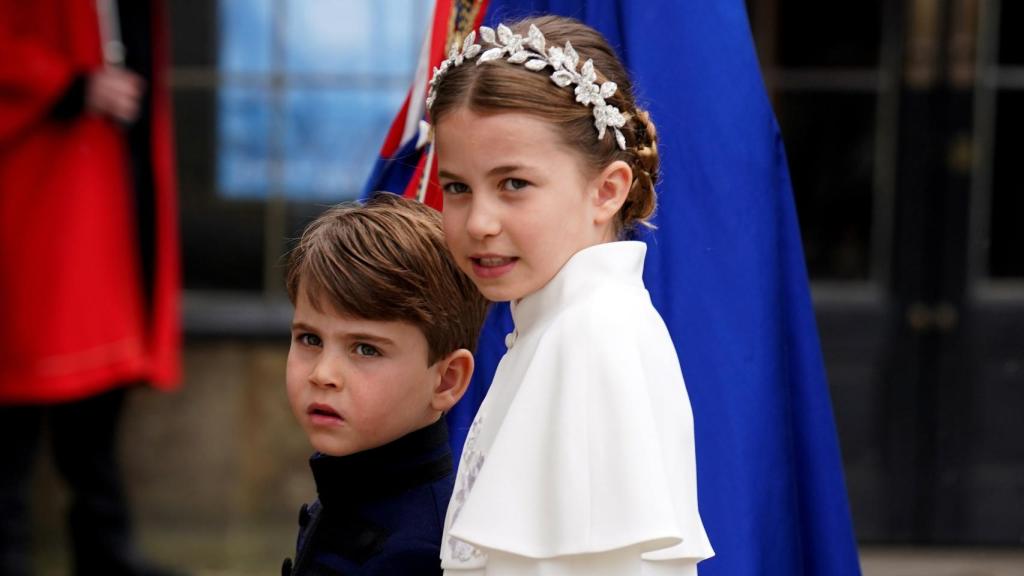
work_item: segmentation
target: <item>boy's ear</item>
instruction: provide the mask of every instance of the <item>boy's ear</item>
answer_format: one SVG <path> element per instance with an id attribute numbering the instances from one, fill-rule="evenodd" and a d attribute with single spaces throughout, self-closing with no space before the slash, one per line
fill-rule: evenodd
<path id="1" fill-rule="evenodd" d="M 595 190 L 594 205 L 596 210 L 595 217 L 595 224 L 603 225 L 612 221 L 627 199 L 633 180 L 633 175 L 631 167 L 625 161 L 617 160 L 608 165 L 593 181 Z"/>
<path id="2" fill-rule="evenodd" d="M 434 392 L 431 407 L 438 411 L 445 412 L 452 408 L 461 398 L 467 389 L 474 369 L 474 360 L 472 354 L 467 349 L 458 349 L 440 360 L 439 373 L 440 377 Z"/>

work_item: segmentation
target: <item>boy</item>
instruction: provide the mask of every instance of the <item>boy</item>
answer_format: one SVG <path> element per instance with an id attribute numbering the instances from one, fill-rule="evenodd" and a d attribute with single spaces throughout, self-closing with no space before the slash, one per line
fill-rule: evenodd
<path id="1" fill-rule="evenodd" d="M 443 414 L 462 397 L 473 371 L 473 352 L 486 309 L 486 301 L 452 260 L 444 242 L 439 213 L 417 202 L 382 192 L 363 204 L 350 204 L 333 207 L 308 226 L 288 261 L 287 290 L 295 309 L 287 368 L 287 392 L 292 410 L 317 452 L 309 459 L 319 498 L 310 506 L 302 506 L 296 560 L 286 559 L 281 574 L 410 575 L 441 574 L 439 552 L 444 519 L 455 478 Z"/>

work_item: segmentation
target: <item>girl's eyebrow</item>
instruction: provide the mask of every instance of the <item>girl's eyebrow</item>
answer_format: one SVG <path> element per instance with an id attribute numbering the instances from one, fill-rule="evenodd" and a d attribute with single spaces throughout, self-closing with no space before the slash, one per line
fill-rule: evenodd
<path id="1" fill-rule="evenodd" d="M 520 164 L 516 164 L 512 165 L 506 165 L 494 167 L 487 172 L 487 176 L 498 176 L 519 171 L 527 168 L 528 167 Z M 459 176 L 445 170 L 439 170 L 438 177 L 454 180 L 460 180 Z"/>
<path id="2" fill-rule="evenodd" d="M 486 173 L 490 176 L 497 176 L 515 172 L 527 168 L 522 165 L 505 165 L 493 168 Z"/>

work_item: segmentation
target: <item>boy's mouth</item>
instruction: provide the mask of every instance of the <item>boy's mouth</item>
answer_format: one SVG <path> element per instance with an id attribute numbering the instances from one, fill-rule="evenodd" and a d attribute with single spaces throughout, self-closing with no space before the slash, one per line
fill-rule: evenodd
<path id="1" fill-rule="evenodd" d="M 328 405 L 320 403 L 313 403 L 306 409 L 311 421 L 314 425 L 336 425 L 341 424 L 344 420 L 338 412 Z"/>

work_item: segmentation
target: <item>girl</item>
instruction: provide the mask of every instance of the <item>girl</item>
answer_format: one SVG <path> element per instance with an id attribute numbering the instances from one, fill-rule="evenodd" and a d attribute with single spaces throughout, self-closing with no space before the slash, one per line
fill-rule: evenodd
<path id="1" fill-rule="evenodd" d="M 713 555 L 697 509 L 692 415 L 673 343 L 642 282 L 645 243 L 621 240 L 647 224 L 654 210 L 658 162 L 655 128 L 647 113 L 637 107 L 627 73 L 601 34 L 575 20 L 546 16 L 471 34 L 435 72 L 427 102 L 435 126 L 439 176 L 443 190 L 445 238 L 457 262 L 490 301 L 510 301 L 515 330 L 506 339 L 507 349 L 469 433 L 447 514 L 441 557 L 447 575 L 693 575 L 698 561 Z"/>

